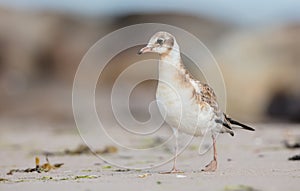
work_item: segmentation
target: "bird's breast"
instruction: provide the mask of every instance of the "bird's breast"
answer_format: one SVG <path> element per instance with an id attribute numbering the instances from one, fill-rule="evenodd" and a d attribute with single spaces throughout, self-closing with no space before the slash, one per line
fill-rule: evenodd
<path id="1" fill-rule="evenodd" d="M 205 105 L 200 106 L 198 102 L 193 97 L 193 90 L 191 86 L 183 86 L 178 82 L 172 81 L 168 83 L 163 82 L 159 82 L 157 88 L 156 97 L 158 101 L 158 105 L 159 109 L 163 116 L 166 116 L 165 120 L 169 125 L 182 131 L 186 133 L 198 136 L 203 134 L 205 128 L 210 127 L 214 114 L 211 108 Z"/>

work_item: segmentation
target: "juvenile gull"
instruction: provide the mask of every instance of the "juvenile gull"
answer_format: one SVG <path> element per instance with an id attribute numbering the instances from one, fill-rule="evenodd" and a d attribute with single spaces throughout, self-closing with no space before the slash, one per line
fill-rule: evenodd
<path id="1" fill-rule="evenodd" d="M 158 53 L 160 57 L 159 70 L 159 80 L 156 92 L 156 98 L 159 102 L 158 106 L 161 113 L 166 113 L 165 121 L 171 126 L 174 132 L 176 142 L 175 147 L 175 153 L 173 167 L 171 171 L 166 173 L 176 173 L 180 172 L 176 167 L 176 160 L 178 153 L 178 145 L 177 141 L 178 135 L 178 131 L 180 131 L 193 136 L 203 136 L 207 130 L 211 133 L 213 142 L 213 159 L 202 171 L 215 171 L 217 167 L 216 135 L 219 133 L 228 133 L 233 136 L 234 134 L 232 126 L 238 126 L 247 130 L 254 131 L 254 129 L 250 127 L 232 119 L 220 110 L 218 104 L 216 96 L 213 90 L 210 86 L 195 79 L 185 67 L 181 59 L 179 45 L 178 45 L 174 36 L 166 32 L 158 32 L 152 36 L 146 47 L 142 48 L 137 54 L 141 54 L 149 52 Z"/>

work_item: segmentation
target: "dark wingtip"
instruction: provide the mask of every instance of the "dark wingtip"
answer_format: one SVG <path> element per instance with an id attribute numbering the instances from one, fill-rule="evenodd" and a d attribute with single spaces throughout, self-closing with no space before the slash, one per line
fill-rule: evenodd
<path id="1" fill-rule="evenodd" d="M 137 55 L 141 55 L 142 53 L 142 51 L 140 49 L 137 53 Z"/>
<path id="2" fill-rule="evenodd" d="M 241 127 L 246 130 L 253 131 L 255 131 L 255 129 L 246 125 L 235 120 L 234 120 L 224 113 L 224 118 L 225 116 L 226 120 L 228 120 L 231 124 L 240 126 Z"/>
<path id="3" fill-rule="evenodd" d="M 243 129 L 251 131 L 255 131 L 255 129 L 246 125 L 240 123 L 240 124 L 243 128 Z"/>

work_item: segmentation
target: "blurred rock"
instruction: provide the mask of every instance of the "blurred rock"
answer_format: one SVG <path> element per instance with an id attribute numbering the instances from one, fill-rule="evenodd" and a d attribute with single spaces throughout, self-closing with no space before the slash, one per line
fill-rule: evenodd
<path id="1" fill-rule="evenodd" d="M 209 47 L 209 49 L 213 49 L 219 42 L 219 40 L 225 36 L 235 28 L 232 24 L 219 21 L 212 18 L 204 17 L 199 17 L 191 15 L 172 12 L 168 12 L 166 13 L 157 13 L 135 14 L 131 14 L 117 17 L 115 21 L 117 28 L 124 27 L 130 25 L 142 23 L 161 23 L 179 27 L 191 33 L 200 39 L 205 45 Z"/>
<path id="2" fill-rule="evenodd" d="M 266 111 L 268 116 L 274 119 L 274 120 L 278 120 L 290 122 L 300 122 L 300 96 L 296 97 L 292 95 L 288 94 L 291 92 L 283 90 L 281 91 L 275 92 L 269 103 Z"/>
<path id="3" fill-rule="evenodd" d="M 84 54 L 90 46 L 94 44 L 97 40 L 111 30 L 109 20 L 105 18 L 91 18 L 75 15 L 52 12 L 32 12 L 11 10 L 2 8 L 0 11 L 0 42 L 1 68 L 5 74 L 12 72 L 18 73 L 31 83 L 51 79 L 56 79 L 70 83 L 72 82 L 76 69 L 80 62 Z"/>
<path id="4" fill-rule="evenodd" d="M 300 24 L 293 24 L 284 26 L 271 28 L 266 28 L 263 30 L 246 30 L 237 31 L 223 40 L 220 44 L 220 48 L 217 54 L 217 59 L 222 69 L 224 76 L 227 90 L 228 102 L 228 111 L 238 118 L 245 120 L 265 120 L 265 115 L 271 101 L 276 95 L 278 91 L 284 89 L 286 94 L 300 95 L 300 77 L 299 73 L 300 69 L 300 40 L 298 36 L 300 33 Z M 291 113 L 287 113 L 284 115 L 291 115 Z M 293 102 L 291 99 L 289 102 Z"/>
<path id="5" fill-rule="evenodd" d="M 286 104 L 295 106 L 300 94 L 300 60 L 299 56 L 300 44 L 300 24 L 293 24 L 280 27 L 266 28 L 262 30 L 240 29 L 228 23 L 224 23 L 210 18 L 173 13 L 132 14 L 115 17 L 86 17 L 58 12 L 33 12 L 0 8 L 0 88 L 4 91 L 0 91 L 1 116 L 32 117 L 48 118 L 59 121 L 72 121 L 71 98 L 72 83 L 77 67 L 86 51 L 99 39 L 113 30 L 133 24 L 149 22 L 155 22 L 168 24 L 183 28 L 198 37 L 212 52 L 217 59 L 224 75 L 226 87 L 229 113 L 238 119 L 251 121 L 264 120 L 267 113 L 277 118 L 278 110 L 281 115 L 294 116 L 295 109 L 286 111 Z M 109 91 L 118 75 L 129 65 L 138 61 L 137 57 L 127 56 L 134 55 L 138 46 L 123 52 L 116 56 L 104 70 L 99 79 L 99 84 L 105 86 Z M 154 99 L 155 83 L 144 83 L 144 87 L 137 88 L 137 94 L 133 94 L 132 103 L 139 106 L 143 103 L 149 103 Z M 292 94 L 294 98 L 284 97 L 285 102 L 278 101 L 277 91 L 284 88 L 288 95 Z M 100 95 L 98 99 L 103 99 L 101 107 L 108 106 L 105 99 L 110 97 Z M 134 79 L 138 74 L 134 74 L 130 80 Z M 144 110 L 148 112 L 147 108 L 140 106 Z M 139 110 L 133 113 L 141 114 Z M 144 100 L 135 101 L 141 98 Z"/>
<path id="6" fill-rule="evenodd" d="M 0 66 L 4 73 L 8 74 L 9 78 L 14 78 L 15 75 L 10 75 L 11 72 L 21 76 L 20 78 L 25 80 L 29 83 L 41 81 L 49 79 L 54 79 L 71 84 L 77 68 L 85 52 L 98 40 L 103 36 L 113 30 L 133 24 L 144 22 L 157 22 L 164 23 L 181 27 L 191 32 L 212 47 L 230 28 L 229 24 L 222 23 L 211 19 L 173 13 L 140 15 L 134 15 L 122 16 L 115 18 L 97 17 L 99 18 L 84 17 L 76 15 L 66 14 L 55 12 L 31 12 L 11 10 L 2 8 L 0 11 Z M 107 80 L 114 81 L 113 75 L 108 75 Z M 132 62 L 124 61 L 126 66 Z M 122 65 L 117 65 L 121 67 L 115 70 L 122 70 Z M 1 80 L 5 80 L 5 75 Z M 13 86 L 13 84 L 8 84 L 8 86 Z"/>

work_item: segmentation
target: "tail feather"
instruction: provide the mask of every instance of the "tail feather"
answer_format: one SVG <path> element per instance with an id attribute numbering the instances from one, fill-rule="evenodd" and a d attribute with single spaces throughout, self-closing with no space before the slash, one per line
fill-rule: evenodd
<path id="1" fill-rule="evenodd" d="M 225 113 L 224 115 L 226 120 L 228 120 L 231 124 L 240 126 L 241 127 L 246 130 L 253 131 L 255 131 L 255 129 L 251 127 L 246 125 L 234 120 L 226 115 Z"/>
<path id="2" fill-rule="evenodd" d="M 232 136 L 234 136 L 234 132 L 233 132 L 231 127 L 227 122 L 217 119 L 216 118 L 215 122 L 221 124 L 227 128 L 228 129 L 224 131 L 228 133 Z"/>

